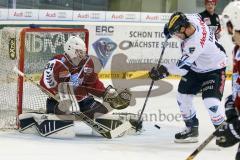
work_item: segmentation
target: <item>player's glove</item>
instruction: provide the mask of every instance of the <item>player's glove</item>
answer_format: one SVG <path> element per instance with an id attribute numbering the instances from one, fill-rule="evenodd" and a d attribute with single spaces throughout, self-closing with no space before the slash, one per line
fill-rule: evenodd
<path id="1" fill-rule="evenodd" d="M 105 98 L 107 96 L 109 98 L 114 98 L 118 96 L 118 94 L 117 90 L 110 85 L 109 85 L 106 90 L 105 93 Z"/>
<path id="2" fill-rule="evenodd" d="M 227 120 L 225 121 L 229 122 L 233 121 L 232 120 L 237 118 L 238 117 L 238 113 L 235 107 L 234 100 L 233 102 L 233 97 L 234 96 L 230 95 L 226 98 L 225 103 L 225 112 Z"/>
<path id="3" fill-rule="evenodd" d="M 132 94 L 130 92 L 128 89 L 121 90 L 117 90 L 110 85 L 106 88 L 106 90 L 103 96 L 103 101 L 108 102 L 111 107 L 115 109 L 119 109 L 117 110 L 123 109 L 129 106 L 131 99 Z"/>
<path id="4" fill-rule="evenodd" d="M 164 26 L 164 28 L 163 32 L 166 38 L 169 39 L 171 38 L 171 36 L 168 29 L 168 24 L 167 22 Z"/>
<path id="5" fill-rule="evenodd" d="M 166 67 L 162 65 L 158 68 L 154 67 L 153 67 L 149 73 L 149 76 L 152 80 L 156 81 L 157 80 L 162 79 L 168 76 L 169 74 L 169 72 L 168 72 Z"/>
<path id="6" fill-rule="evenodd" d="M 239 136 L 240 130 L 240 121 L 237 119 L 233 119 L 231 123 L 227 123 L 223 124 L 223 126 L 215 132 L 215 136 L 217 137 L 216 142 L 216 144 L 222 147 L 229 147 L 234 145 L 240 141 L 240 134 Z"/>

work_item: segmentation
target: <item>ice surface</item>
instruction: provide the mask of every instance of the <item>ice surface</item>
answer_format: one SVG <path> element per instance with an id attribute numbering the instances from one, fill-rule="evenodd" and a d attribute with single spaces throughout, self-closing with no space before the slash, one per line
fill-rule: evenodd
<path id="1" fill-rule="evenodd" d="M 174 86 L 173 90 L 167 94 L 149 99 L 145 111 L 145 119 L 149 121 L 144 123 L 144 132 L 139 135 L 133 135 L 109 140 L 99 137 L 91 135 L 91 131 L 88 127 L 81 123 L 77 123 L 75 128 L 77 133 L 77 137 L 73 139 L 63 140 L 57 139 L 43 138 L 36 135 L 29 135 L 16 132 L 18 131 L 0 132 L 0 160 L 70 160 L 74 159 L 85 160 L 185 160 L 188 155 L 192 153 L 195 148 L 210 134 L 214 131 L 214 127 L 211 124 L 207 111 L 204 106 L 200 96 L 196 96 L 194 103 L 197 110 L 197 115 L 200 122 L 200 142 L 193 144 L 177 144 L 173 142 L 175 132 L 179 131 L 184 125 L 182 122 L 170 119 L 170 121 L 162 120 L 164 118 L 159 116 L 159 112 L 170 116 L 179 114 L 179 110 L 177 106 L 175 97 L 178 81 L 176 80 L 166 80 Z M 213 141 L 194 159 L 199 160 L 209 160 L 213 159 L 222 160 L 233 160 L 237 149 L 237 146 L 225 149 L 216 146 Z M 142 106 L 145 99 L 143 98 L 138 98 L 136 106 L 128 108 L 123 112 L 137 112 Z M 231 81 L 227 81 L 226 84 L 224 96 L 225 98 L 231 91 Z M 150 115 L 156 114 L 157 120 L 153 116 L 150 122 Z M 162 129 L 157 129 L 153 124 L 158 124 Z M 145 85 L 144 89 L 149 89 Z"/>

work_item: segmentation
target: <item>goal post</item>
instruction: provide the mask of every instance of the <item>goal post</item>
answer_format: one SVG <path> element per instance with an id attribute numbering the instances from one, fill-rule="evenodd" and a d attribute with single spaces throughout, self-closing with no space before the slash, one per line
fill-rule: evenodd
<path id="1" fill-rule="evenodd" d="M 28 28 L 6 27 L 0 30 L 0 83 L 0 129 L 10 129 L 17 128 L 18 115 L 24 112 L 44 112 L 46 109 L 46 100 L 48 96 L 43 93 L 40 89 L 28 82 L 22 77 L 13 72 L 14 65 L 27 76 L 32 77 L 34 81 L 38 82 L 45 66 L 50 58 L 57 54 L 64 54 L 63 46 L 69 37 L 73 35 L 79 35 L 85 42 L 88 50 L 89 33 L 87 29 L 71 28 Z"/>

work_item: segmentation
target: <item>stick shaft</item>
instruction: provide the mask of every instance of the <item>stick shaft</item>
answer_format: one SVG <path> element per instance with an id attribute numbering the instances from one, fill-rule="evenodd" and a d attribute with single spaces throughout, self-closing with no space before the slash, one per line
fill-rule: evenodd
<path id="1" fill-rule="evenodd" d="M 215 136 L 215 134 L 219 128 L 221 128 L 224 123 L 222 123 L 222 124 L 218 126 L 214 132 L 205 140 L 193 151 L 191 155 L 188 156 L 186 160 L 192 160 L 206 147 L 212 140 Z"/>
<path id="2" fill-rule="evenodd" d="M 55 95 L 50 92 L 45 88 L 39 84 L 29 77 L 27 76 L 16 67 L 14 67 L 13 71 L 14 69 L 14 73 L 15 72 L 19 75 L 23 77 L 25 79 L 30 82 L 37 87 L 41 89 L 44 93 L 53 98 L 57 101 L 60 102 L 60 99 L 55 96 Z"/>
<path id="3" fill-rule="evenodd" d="M 144 103 L 140 114 L 137 122 L 139 125 L 140 122 L 144 111 L 149 97 L 154 83 L 154 82 L 152 79 L 147 95 Z M 160 66 L 161 62 L 165 49 L 167 45 L 167 39 L 168 41 L 167 37 L 164 42 L 163 48 L 161 53 L 160 56 L 159 60 L 158 61 L 157 68 Z M 136 128 L 137 130 L 137 127 Z"/>

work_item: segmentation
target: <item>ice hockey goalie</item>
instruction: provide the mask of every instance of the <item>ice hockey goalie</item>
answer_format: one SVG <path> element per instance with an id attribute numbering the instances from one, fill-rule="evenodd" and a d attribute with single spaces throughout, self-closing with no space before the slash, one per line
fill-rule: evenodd
<path id="1" fill-rule="evenodd" d="M 39 113 L 25 113 L 19 116 L 20 124 L 20 131 L 23 132 L 39 133 L 40 135 L 45 137 L 64 138 L 74 137 L 74 122 L 76 118 L 73 113 L 82 113 L 89 118 L 99 123 L 104 123 L 103 125 L 113 130 L 113 123 L 116 129 L 116 127 L 125 121 L 130 121 L 134 129 L 134 122 L 139 118 L 127 118 L 127 115 L 116 116 L 107 114 L 111 109 L 123 109 L 129 106 L 131 98 L 131 93 L 127 89 L 119 90 L 116 89 L 110 85 L 106 89 L 103 84 L 99 79 L 97 73 L 94 72 L 94 64 L 92 59 L 86 53 L 86 47 L 84 42 L 79 36 L 70 36 L 64 47 L 64 54 L 55 55 L 47 64 L 44 70 L 39 83 L 43 87 L 41 89 L 50 93 L 49 97 L 46 101 L 46 113 L 41 114 Z M 95 97 L 101 98 L 110 105 L 110 108 L 96 100 Z"/>

